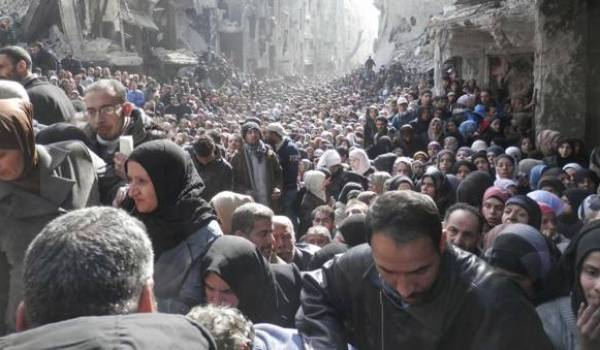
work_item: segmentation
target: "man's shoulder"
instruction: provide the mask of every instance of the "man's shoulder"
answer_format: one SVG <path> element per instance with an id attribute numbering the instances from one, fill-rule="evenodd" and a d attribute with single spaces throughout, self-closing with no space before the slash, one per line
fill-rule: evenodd
<path id="1" fill-rule="evenodd" d="M 194 322 L 182 316 L 178 315 L 151 313 L 139 313 L 139 314 L 108 316 L 83 317 L 45 325 L 24 332 L 12 334 L 0 339 L 0 348 L 23 349 L 57 348 L 64 349 L 114 349 L 116 343 L 121 349 L 176 348 L 216 349 L 215 344 L 208 332 L 202 327 Z"/>

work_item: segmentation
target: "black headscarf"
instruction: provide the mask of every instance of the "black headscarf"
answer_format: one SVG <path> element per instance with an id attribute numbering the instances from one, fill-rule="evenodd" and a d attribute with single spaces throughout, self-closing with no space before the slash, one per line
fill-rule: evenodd
<path id="1" fill-rule="evenodd" d="M 421 182 L 426 178 L 431 178 L 435 186 L 436 190 L 436 197 L 434 200 L 439 211 L 441 217 L 443 217 L 446 211 L 450 206 L 456 202 L 456 195 L 454 190 L 450 183 L 445 175 L 441 173 L 438 169 L 434 167 L 430 167 L 422 177 Z"/>
<path id="2" fill-rule="evenodd" d="M 484 193 L 488 188 L 493 186 L 493 180 L 489 173 L 481 171 L 474 171 L 467 175 L 463 181 L 458 185 L 457 192 L 457 201 L 467 203 L 475 207 L 481 207 Z"/>
<path id="3" fill-rule="evenodd" d="M 191 160 L 183 149 L 171 141 L 167 140 L 155 140 L 144 143 L 136 148 L 130 155 L 126 164 L 126 170 L 129 161 L 136 161 L 145 169 L 152 181 L 158 201 L 158 207 L 151 213 L 140 213 L 133 209 L 132 214 L 142 220 L 146 226 L 154 247 L 155 257 L 159 257 L 161 253 L 173 248 L 216 218 L 211 207 L 201 196 L 204 185 Z"/>
<path id="4" fill-rule="evenodd" d="M 595 220 L 583 226 L 580 231 L 571 241 L 569 245 L 565 250 L 561 263 L 562 271 L 566 280 L 566 284 L 572 286 L 571 293 L 571 304 L 574 315 L 578 315 L 578 310 L 581 303 L 586 303 L 585 297 L 579 281 L 579 277 L 581 272 L 582 263 L 589 254 L 595 251 L 600 251 L 600 220 Z"/>
<path id="5" fill-rule="evenodd" d="M 279 302 L 278 297 L 278 291 L 274 276 L 269 264 L 264 258 L 256 246 L 246 239 L 236 236 L 223 236 L 216 239 L 209 248 L 202 260 L 202 280 L 210 272 L 218 274 L 229 286 L 239 300 L 238 309 L 254 323 L 267 323 L 280 324 L 278 313 Z"/>
<path id="6" fill-rule="evenodd" d="M 541 228 L 542 216 L 540 208 L 538 204 L 532 199 L 524 195 L 517 195 L 509 198 L 505 203 L 505 207 L 512 204 L 517 205 L 524 209 L 528 213 L 529 219 L 528 224 L 538 230 Z"/>
<path id="7" fill-rule="evenodd" d="M 358 214 L 349 216 L 340 223 L 339 230 L 344 239 L 345 243 L 351 247 L 367 242 L 367 239 L 369 228 L 366 223 L 366 216 L 362 214 Z"/>

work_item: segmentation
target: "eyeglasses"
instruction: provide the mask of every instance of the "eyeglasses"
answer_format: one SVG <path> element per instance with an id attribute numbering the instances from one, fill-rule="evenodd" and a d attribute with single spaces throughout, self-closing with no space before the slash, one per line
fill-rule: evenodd
<path id="1" fill-rule="evenodd" d="M 118 111 L 120 104 L 116 104 L 114 105 L 107 105 L 103 106 L 98 109 L 90 108 L 87 109 L 86 112 L 88 116 L 93 118 L 97 116 L 98 113 L 104 116 L 108 116 Z"/>

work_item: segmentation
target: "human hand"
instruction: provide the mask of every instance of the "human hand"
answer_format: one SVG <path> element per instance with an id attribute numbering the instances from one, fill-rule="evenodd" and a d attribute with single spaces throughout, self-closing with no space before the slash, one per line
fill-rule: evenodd
<path id="1" fill-rule="evenodd" d="M 125 168 L 125 164 L 128 158 L 127 156 L 119 152 L 116 152 L 113 158 L 114 164 L 115 173 L 121 178 L 125 180 L 127 179 L 126 171 Z"/>
<path id="2" fill-rule="evenodd" d="M 114 199 L 113 198 L 112 206 L 118 208 L 120 207 L 123 202 L 126 198 L 128 193 L 128 186 L 123 186 L 118 189 Z"/>
<path id="3" fill-rule="evenodd" d="M 581 339 L 581 349 L 584 350 L 600 349 L 600 306 L 593 304 L 586 305 L 582 302 L 578 310 L 577 325 Z"/>

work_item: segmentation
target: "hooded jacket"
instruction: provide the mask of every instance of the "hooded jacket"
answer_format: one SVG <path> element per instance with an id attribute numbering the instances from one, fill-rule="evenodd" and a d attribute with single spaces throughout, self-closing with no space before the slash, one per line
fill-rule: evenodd
<path id="1" fill-rule="evenodd" d="M 317 349 L 346 349 L 348 343 L 360 350 L 397 349 L 484 349 L 488 350 L 501 349 L 521 350 L 530 349 L 552 349 L 532 306 L 523 296 L 516 285 L 494 272 L 490 267 L 478 258 L 466 252 L 447 246 L 441 258 L 439 274 L 432 288 L 429 301 L 425 303 L 404 307 L 398 304 L 383 288 L 373 260 L 370 246 L 365 244 L 356 247 L 329 262 L 321 269 L 304 275 L 301 307 L 296 317 L 296 324 L 307 343 Z"/>

